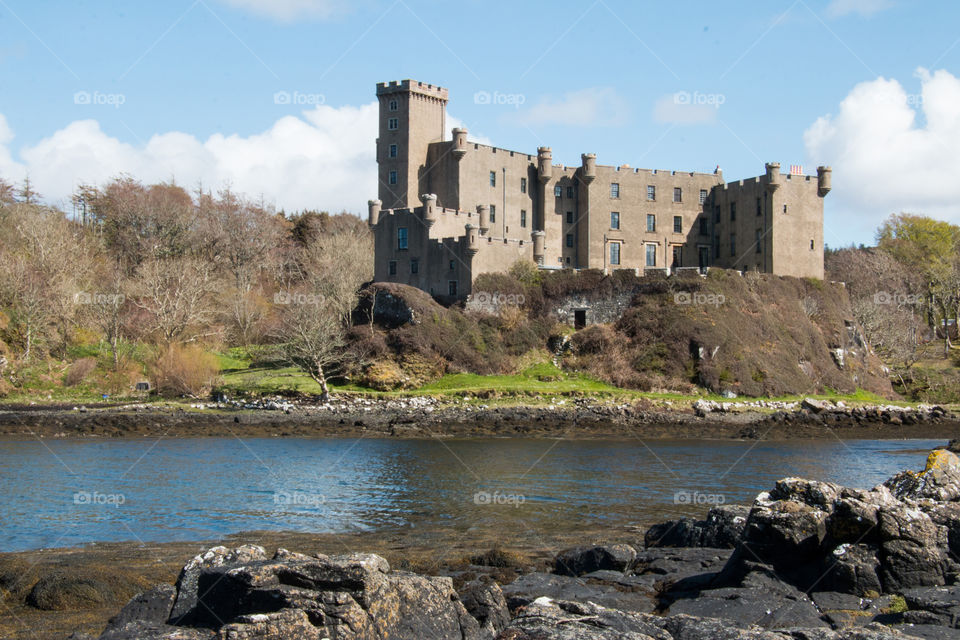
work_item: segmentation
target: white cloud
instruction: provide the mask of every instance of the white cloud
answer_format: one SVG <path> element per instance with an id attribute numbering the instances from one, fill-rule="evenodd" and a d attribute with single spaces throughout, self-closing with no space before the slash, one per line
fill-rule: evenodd
<path id="1" fill-rule="evenodd" d="M 722 94 L 706 94 L 695 92 L 680 91 L 675 93 L 666 95 L 657 100 L 654 107 L 654 118 L 655 122 L 682 125 L 709 124 L 716 122 L 718 110 L 726 100 Z"/>
<path id="2" fill-rule="evenodd" d="M 28 173 L 37 190 L 49 201 L 65 201 L 79 183 L 101 184 L 122 172 L 148 183 L 173 179 L 190 190 L 200 182 L 213 191 L 225 185 L 251 197 L 263 196 L 279 208 L 292 209 L 311 208 L 364 213 L 366 200 L 377 195 L 375 140 L 377 133 L 377 104 L 356 107 L 319 106 L 299 117 L 284 116 L 265 131 L 248 136 L 214 134 L 203 141 L 182 132 L 154 134 L 144 146 L 132 145 L 105 134 L 96 120 L 75 121 L 35 144 L 21 149 L 17 160 L 12 157 L 8 146 L 13 134 L 0 113 L 0 175 L 9 180 L 19 180 Z"/>
<path id="3" fill-rule="evenodd" d="M 16 160 L 9 148 L 14 136 L 4 116 L 0 113 L 0 177 L 16 183 L 29 174 L 35 188 L 49 202 L 64 204 L 79 184 L 102 184 L 123 172 L 146 183 L 174 180 L 191 191 L 198 183 L 214 191 L 226 185 L 254 199 L 262 196 L 279 209 L 322 209 L 337 212 L 344 210 L 365 215 L 367 200 L 378 196 L 375 144 L 378 124 L 377 103 L 360 106 L 319 106 L 298 116 L 284 116 L 263 132 L 247 136 L 215 134 L 203 140 L 181 132 L 157 133 L 140 147 L 107 135 L 96 120 L 77 120 L 32 145 L 20 149 Z M 462 125 L 460 119 L 447 115 L 447 140 L 451 129 Z M 485 136 L 470 134 L 470 141 L 491 144 Z"/>
<path id="4" fill-rule="evenodd" d="M 804 134 L 807 154 L 816 164 L 832 164 L 834 171 L 833 192 L 830 197 L 842 209 L 855 217 L 851 222 L 862 225 L 869 223 L 875 228 L 890 213 L 904 211 L 926 214 L 960 224 L 960 180 L 960 155 L 956 151 L 960 146 L 960 79 L 943 69 L 934 73 L 919 68 L 920 94 L 909 94 L 899 82 L 882 78 L 858 84 L 841 103 L 837 114 L 820 117 Z"/>
<path id="5" fill-rule="evenodd" d="M 599 87 L 569 92 L 559 98 L 547 96 L 528 108 L 520 110 L 514 118 L 523 124 L 544 126 L 549 125 L 588 126 L 624 124 L 628 120 L 629 112 L 627 103 L 613 88 Z"/>
<path id="6" fill-rule="evenodd" d="M 327 19 L 350 8 L 350 3 L 342 0 L 219 0 L 224 4 L 236 8 L 284 22 L 289 22 L 299 18 L 316 19 Z"/>
<path id="7" fill-rule="evenodd" d="M 834 18 L 840 17 L 851 14 L 856 14 L 866 17 L 890 8 L 894 5 L 893 0 L 831 0 L 826 10 L 827 15 Z"/>

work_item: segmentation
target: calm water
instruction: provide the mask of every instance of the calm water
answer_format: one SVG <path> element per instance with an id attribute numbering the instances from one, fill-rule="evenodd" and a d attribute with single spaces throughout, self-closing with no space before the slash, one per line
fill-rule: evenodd
<path id="1" fill-rule="evenodd" d="M 430 530 L 465 525 L 506 531 L 521 528 L 556 531 L 591 526 L 645 525 L 681 514 L 703 515 L 709 502 L 747 502 L 778 479 L 792 474 L 870 488 L 901 469 L 921 467 L 929 449 L 944 443 L 934 440 L 758 443 L 715 441 L 614 441 L 498 440 L 258 439 L 212 438 L 175 440 L 0 442 L 0 551 L 69 546 L 98 541 L 211 540 L 230 533 L 249 530 L 285 530 L 330 533 L 359 532 L 399 526 Z"/>

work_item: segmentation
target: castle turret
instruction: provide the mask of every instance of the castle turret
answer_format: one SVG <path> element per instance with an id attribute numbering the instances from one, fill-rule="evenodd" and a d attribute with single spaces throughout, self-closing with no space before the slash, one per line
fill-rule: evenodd
<path id="1" fill-rule="evenodd" d="M 489 205 L 481 204 L 476 207 L 479 218 L 479 233 L 482 235 L 486 235 L 489 230 Z"/>
<path id="2" fill-rule="evenodd" d="M 465 128 L 454 128 L 452 132 L 453 136 L 452 144 L 453 156 L 459 161 L 467 154 L 467 138 L 468 130 Z"/>
<path id="3" fill-rule="evenodd" d="M 544 264 L 545 254 L 545 231 L 533 231 L 531 235 L 533 243 L 533 248 L 534 260 L 540 265 Z"/>
<path id="4" fill-rule="evenodd" d="M 368 222 L 369 226 L 374 227 L 378 224 L 380 212 L 381 212 L 382 202 L 379 200 L 368 200 Z"/>
<path id="5" fill-rule="evenodd" d="M 818 194 L 820 197 L 824 197 L 832 190 L 832 168 L 828 166 L 818 166 L 817 170 L 818 176 Z"/>
<path id="6" fill-rule="evenodd" d="M 438 216 L 437 206 L 436 208 L 437 196 L 434 194 L 422 194 L 420 198 L 424 205 L 423 214 L 424 220 L 429 229 L 437 220 Z"/>
<path id="7" fill-rule="evenodd" d="M 548 182 L 552 176 L 552 152 L 550 147 L 538 147 L 538 174 L 540 182 Z"/>
<path id="8" fill-rule="evenodd" d="M 768 189 L 772 192 L 778 189 L 781 183 L 780 172 L 780 165 L 777 161 L 772 163 L 766 163 L 765 167 L 766 171 L 766 177 Z"/>
<path id="9" fill-rule="evenodd" d="M 581 178 L 587 184 L 591 183 L 596 177 L 596 154 L 592 153 L 581 154 L 582 165 Z"/>
<path id="10" fill-rule="evenodd" d="M 470 223 L 465 226 L 467 245 L 467 251 L 470 256 L 476 255 L 479 250 L 479 239 L 478 228 Z"/>

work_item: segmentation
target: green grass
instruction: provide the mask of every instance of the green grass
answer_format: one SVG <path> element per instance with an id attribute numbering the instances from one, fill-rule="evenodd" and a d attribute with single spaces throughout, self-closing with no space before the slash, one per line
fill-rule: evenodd
<path id="1" fill-rule="evenodd" d="M 249 369 L 252 359 L 246 349 L 238 347 L 229 349 L 227 352 L 214 352 L 214 355 L 217 359 L 221 372 L 241 371 Z"/>

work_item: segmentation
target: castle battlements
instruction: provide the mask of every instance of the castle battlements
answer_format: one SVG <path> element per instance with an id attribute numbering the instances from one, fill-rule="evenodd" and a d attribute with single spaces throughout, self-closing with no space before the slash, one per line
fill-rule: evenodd
<path id="1" fill-rule="evenodd" d="M 405 79 L 405 80 L 380 83 L 376 84 L 376 93 L 378 96 L 382 95 L 402 93 L 417 93 L 448 101 L 448 89 L 439 86 L 435 86 L 431 84 Z"/>

